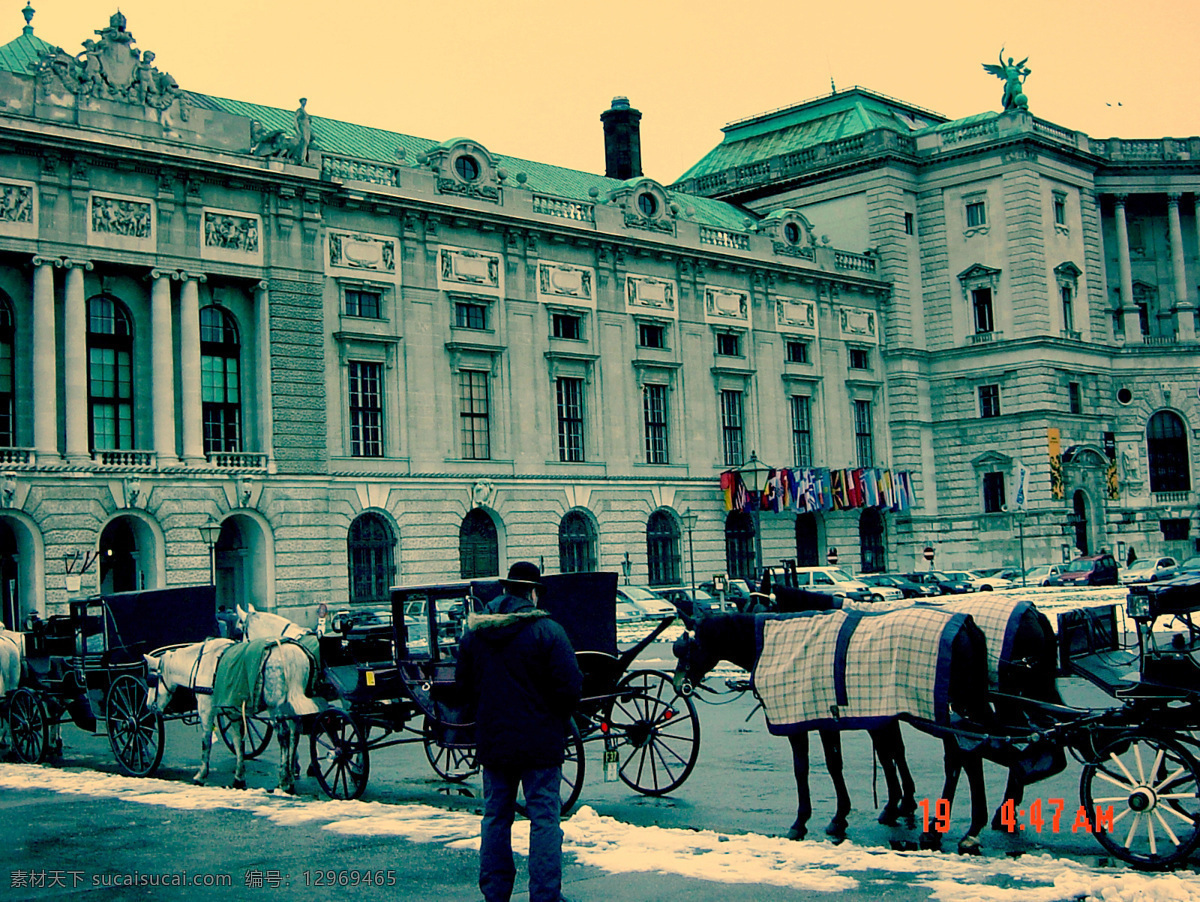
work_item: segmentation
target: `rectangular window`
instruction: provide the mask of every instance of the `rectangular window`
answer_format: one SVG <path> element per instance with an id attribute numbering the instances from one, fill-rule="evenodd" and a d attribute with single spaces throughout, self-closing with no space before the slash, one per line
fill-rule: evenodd
<path id="1" fill-rule="evenodd" d="M 464 370 L 459 372 L 461 436 L 462 459 L 486 460 L 491 458 L 490 449 L 490 423 L 488 373 L 481 371 Z"/>
<path id="2" fill-rule="evenodd" d="M 812 458 L 811 399 L 807 396 L 795 395 L 790 398 L 792 432 L 793 436 L 793 460 L 795 466 L 812 466 Z"/>
<path id="3" fill-rule="evenodd" d="M 904 230 L 907 235 L 915 235 L 915 218 L 913 213 L 909 212 L 904 212 Z"/>
<path id="4" fill-rule="evenodd" d="M 808 351 L 808 342 L 790 340 L 786 342 L 786 360 L 790 363 L 797 363 L 806 364 L 809 362 Z"/>
<path id="5" fill-rule="evenodd" d="M 1190 520 L 1186 519 L 1162 519 L 1160 522 L 1160 529 L 1163 535 L 1164 541 L 1185 541 L 1189 538 L 1190 524 Z"/>
<path id="6" fill-rule="evenodd" d="M 1069 332 L 1074 332 L 1072 293 L 1072 289 L 1068 286 L 1064 285 L 1060 287 L 1060 295 L 1063 317 L 1063 329 Z"/>
<path id="7" fill-rule="evenodd" d="M 455 326 L 459 328 L 478 330 L 487 330 L 487 306 L 483 304 L 464 302 L 456 302 L 455 307 Z"/>
<path id="8" fill-rule="evenodd" d="M 734 333 L 718 333 L 716 337 L 716 354 L 724 356 L 740 356 L 740 336 Z"/>
<path id="9" fill-rule="evenodd" d="M 348 366 L 349 412 L 350 432 L 350 454 L 355 457 L 381 457 L 383 453 L 383 416 L 381 364 L 375 363 L 349 361 Z"/>
<path id="10" fill-rule="evenodd" d="M 997 513 L 1002 512 L 1006 504 L 1004 477 L 1003 473 L 994 472 L 983 474 L 983 504 L 985 513 Z"/>
<path id="11" fill-rule="evenodd" d="M 131 356 L 128 351 L 116 348 L 91 346 L 89 350 L 89 401 L 91 414 L 92 446 L 94 450 L 127 450 L 134 448 L 131 388 Z"/>
<path id="12" fill-rule="evenodd" d="M 638 326 L 638 342 L 639 346 L 649 348 L 662 349 L 666 348 L 665 335 L 665 327 L 659 325 L 640 323 Z"/>
<path id="13" fill-rule="evenodd" d="M 727 466 L 737 466 L 744 462 L 743 421 L 743 392 L 734 390 L 722 390 L 720 394 L 723 462 Z"/>
<path id="14" fill-rule="evenodd" d="M 643 389 L 644 420 L 646 449 L 646 462 L 652 464 L 669 464 L 667 393 L 667 386 L 660 384 L 646 384 Z"/>
<path id="15" fill-rule="evenodd" d="M 558 338 L 576 340 L 582 340 L 582 324 L 580 316 L 565 314 L 552 314 L 552 331 L 553 337 Z"/>
<path id="16" fill-rule="evenodd" d="M 976 334 L 993 332 L 994 328 L 992 293 L 990 288 L 978 288 L 971 291 L 975 330 Z"/>
<path id="17" fill-rule="evenodd" d="M 14 397 L 14 349 L 11 322 L 8 318 L 8 311 L 0 305 L 0 447 L 11 447 L 15 446 Z"/>
<path id="18" fill-rule="evenodd" d="M 1082 414 L 1081 388 L 1080 383 L 1076 382 L 1070 382 L 1068 386 L 1069 409 L 1071 414 Z"/>
<path id="19" fill-rule="evenodd" d="M 866 400 L 854 400 L 853 405 L 853 413 L 857 459 L 859 467 L 873 467 L 874 456 L 872 430 L 871 402 Z"/>
<path id="20" fill-rule="evenodd" d="M 1053 200 L 1053 212 L 1055 225 L 1066 226 L 1066 200 L 1065 195 L 1055 193 Z"/>
<path id="21" fill-rule="evenodd" d="M 984 385 L 979 387 L 978 391 L 980 415 L 983 418 L 1000 417 L 1000 390 L 998 385 Z"/>
<path id="22" fill-rule="evenodd" d="M 965 206 L 967 228 L 974 228 L 986 225 L 986 210 L 984 201 L 973 201 L 967 203 Z"/>
<path id="23" fill-rule="evenodd" d="M 241 450 L 240 421 L 240 400 L 238 358 L 205 354 L 201 357 L 201 390 L 204 450 L 206 454 L 222 452 L 236 452 Z"/>
<path id="24" fill-rule="evenodd" d="M 578 378 L 560 378 L 556 380 L 557 398 L 558 436 L 559 457 L 561 462 L 580 462 L 584 460 L 583 380 Z"/>
<path id="25" fill-rule="evenodd" d="M 381 296 L 380 292 L 355 289 L 346 289 L 345 294 L 345 312 L 347 316 L 377 319 L 381 318 Z"/>
<path id="26" fill-rule="evenodd" d="M 849 368 L 854 369 L 865 370 L 870 368 L 869 353 L 866 349 L 854 348 L 849 348 Z"/>

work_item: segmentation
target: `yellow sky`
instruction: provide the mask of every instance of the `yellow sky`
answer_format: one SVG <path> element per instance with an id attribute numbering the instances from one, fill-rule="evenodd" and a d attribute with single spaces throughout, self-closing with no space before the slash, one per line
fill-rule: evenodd
<path id="1" fill-rule="evenodd" d="M 642 113 L 643 168 L 647 174 L 667 184 L 721 140 L 722 124 L 796 102 L 856 84 L 956 118 L 999 107 L 1002 87 L 980 64 L 996 61 L 1001 46 L 1033 69 L 1025 87 L 1034 115 L 1097 137 L 1186 137 L 1200 134 L 1200 57 L 1191 45 L 1200 29 L 1200 4 L 1192 0 L 1047 0 L 1041 4 L 940 0 L 805 3 L 794 0 L 612 0 L 603 4 L 576 0 L 454 0 L 442 4 L 407 0 L 294 0 L 119 0 L 138 47 L 156 52 L 156 66 L 171 73 L 182 88 L 292 109 L 305 95 L 310 113 L 434 139 L 467 136 L 496 152 L 594 172 L 604 172 L 600 115 L 614 95 L 626 95 Z M 116 9 L 117 0 L 35 0 L 35 34 L 75 54 Z M 5 0 L 0 19 L 0 42 L 20 34 L 24 0 Z"/>

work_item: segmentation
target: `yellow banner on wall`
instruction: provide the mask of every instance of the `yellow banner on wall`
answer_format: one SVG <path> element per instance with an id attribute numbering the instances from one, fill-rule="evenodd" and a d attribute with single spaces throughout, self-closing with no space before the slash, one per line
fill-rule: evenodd
<path id="1" fill-rule="evenodd" d="M 1049 427 L 1047 431 L 1051 497 L 1055 499 L 1064 499 L 1064 492 L 1060 438 L 1059 428 Z"/>

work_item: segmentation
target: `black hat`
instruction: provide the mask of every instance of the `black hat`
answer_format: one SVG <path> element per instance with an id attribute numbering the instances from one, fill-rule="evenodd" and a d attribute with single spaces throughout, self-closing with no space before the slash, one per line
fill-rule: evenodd
<path id="1" fill-rule="evenodd" d="M 507 578 L 500 581 L 502 585 L 507 588 L 524 589 L 533 588 L 544 591 L 544 585 L 541 581 L 541 575 L 539 567 L 531 562 L 525 561 L 518 561 L 511 566 Z"/>

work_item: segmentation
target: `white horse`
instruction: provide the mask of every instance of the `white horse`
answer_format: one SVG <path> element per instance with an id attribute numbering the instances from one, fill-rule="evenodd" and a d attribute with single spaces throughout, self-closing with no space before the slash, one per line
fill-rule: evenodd
<path id="1" fill-rule="evenodd" d="M 244 641 L 275 638 L 298 639 L 313 633 L 312 629 L 307 629 L 280 615 L 271 612 L 257 611 L 252 603 L 244 609 L 237 605 L 237 628 L 241 631 Z"/>
<path id="2" fill-rule="evenodd" d="M 241 693 L 240 711 L 246 715 L 268 710 L 280 741 L 279 788 L 289 793 L 294 792 L 300 730 L 294 719 L 318 710 L 305 692 L 310 680 L 310 658 L 303 648 L 290 642 L 271 645 L 266 649 L 259 670 L 250 673 L 250 682 L 259 687 L 252 697 L 247 690 Z M 216 708 L 212 691 L 228 680 L 230 667 L 238 656 L 229 651 L 236 644 L 230 639 L 211 639 L 206 641 L 145 656 L 148 670 L 148 706 L 161 711 L 167 707 L 175 690 L 181 686 L 196 690 L 196 702 L 201 728 L 201 765 L 192 780 L 199 784 L 207 780 Z M 236 734 L 234 788 L 244 788 L 244 725 L 241 716 L 231 719 Z M 251 650 L 254 645 L 242 645 Z"/>
<path id="3" fill-rule="evenodd" d="M 23 633 L 6 629 L 4 624 L 0 621 L 0 701 L 4 700 L 9 693 L 17 688 L 20 682 L 22 666 L 25 650 L 25 638 Z M 0 717 L 0 748 L 7 748 L 11 743 L 8 727 L 8 716 Z"/>

